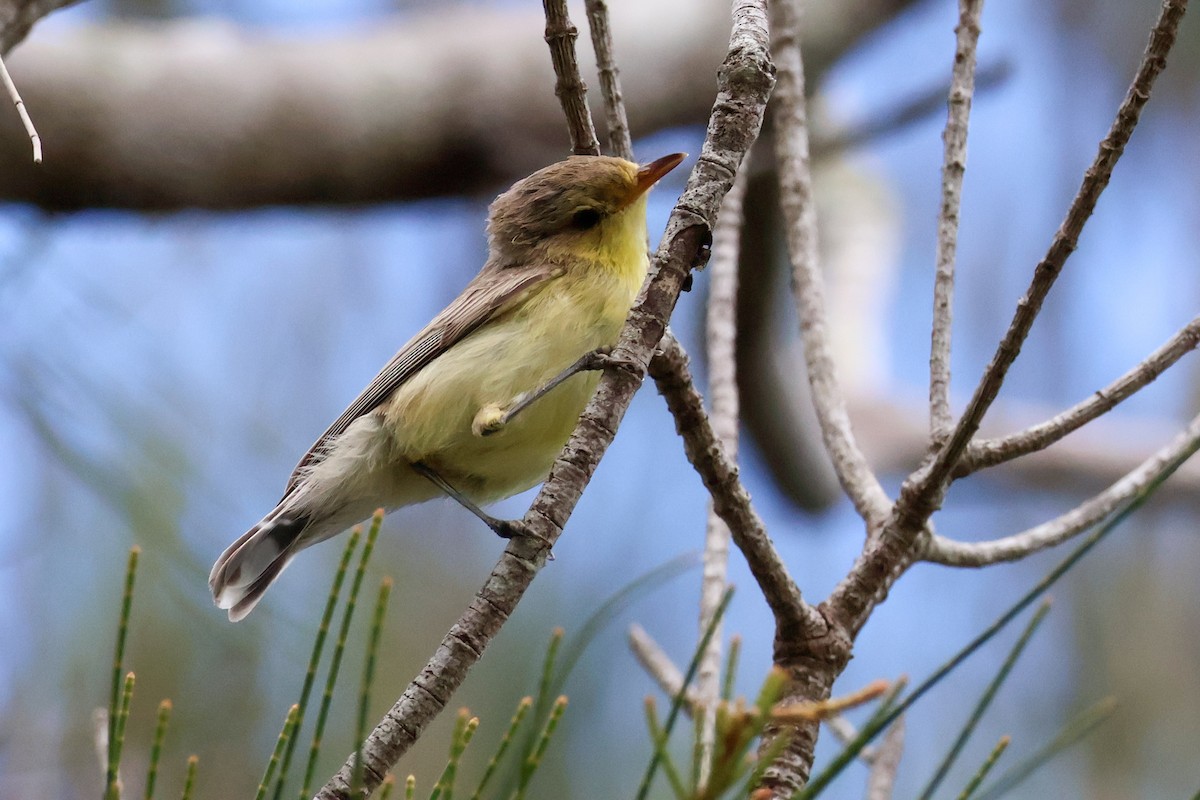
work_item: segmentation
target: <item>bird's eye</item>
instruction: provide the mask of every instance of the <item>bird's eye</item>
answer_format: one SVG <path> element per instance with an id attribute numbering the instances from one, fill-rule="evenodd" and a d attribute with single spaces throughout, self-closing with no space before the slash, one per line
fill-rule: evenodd
<path id="1" fill-rule="evenodd" d="M 601 216 L 600 212 L 593 208 L 585 208 L 579 210 L 574 213 L 571 219 L 571 226 L 578 230 L 588 230 L 594 227 L 600 222 Z"/>

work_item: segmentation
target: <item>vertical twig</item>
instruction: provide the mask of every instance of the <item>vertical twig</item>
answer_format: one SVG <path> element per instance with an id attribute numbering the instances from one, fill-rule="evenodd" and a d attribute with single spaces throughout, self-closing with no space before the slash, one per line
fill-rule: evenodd
<path id="1" fill-rule="evenodd" d="M 556 78 L 555 93 L 563 107 L 571 133 L 572 152 L 577 155 L 598 155 L 600 151 L 586 97 L 586 85 L 580 76 L 575 50 L 575 41 L 578 36 L 577 29 L 568 16 L 566 0 L 543 0 L 546 21 L 545 40 L 550 48 Z"/>
<path id="2" fill-rule="evenodd" d="M 1164 0 L 1161 11 L 1134 79 L 1107 134 L 1100 144 L 1094 160 L 1085 173 L 1079 189 L 1043 260 L 1037 265 L 1030 286 L 1019 302 L 1012 320 L 965 411 L 947 442 L 938 452 L 936 460 L 921 481 L 926 493 L 947 478 L 977 431 L 984 416 L 997 395 L 1051 289 L 1071 252 L 1076 248 L 1080 235 L 1140 119 L 1141 113 L 1149 99 L 1154 82 L 1166 65 L 1166 57 L 1175 42 L 1179 24 L 1186 9 L 1187 0 Z"/>
<path id="3" fill-rule="evenodd" d="M 42 150 L 40 138 L 34 126 L 23 101 L 5 65 L 2 57 L 0 57 L 0 81 L 2 81 L 9 96 L 15 106 L 24 127 L 32 142 L 33 154 L 33 161 L 39 165 L 42 161 Z"/>
<path id="4" fill-rule="evenodd" d="M 737 462 L 739 403 L 736 381 L 736 341 L 737 275 L 743 200 L 747 181 L 746 160 L 723 202 L 713 240 L 706 325 L 706 345 L 709 367 L 710 421 L 730 461 Z M 697 674 L 696 691 L 699 701 L 700 741 L 699 786 L 707 785 L 716 739 L 716 709 L 720 696 L 721 630 L 719 625 L 703 654 Z M 726 588 L 730 535 L 729 528 L 718 515 L 710 498 L 704 548 L 699 623 L 701 632 L 707 628 Z"/>
<path id="5" fill-rule="evenodd" d="M 1150 97 L 1155 80 L 1166 66 L 1166 58 L 1174 43 L 1188 0 L 1164 0 L 1139 67 L 1110 127 L 1042 261 L 1036 267 L 1029 286 L 1018 304 L 1010 323 L 961 418 L 931 461 L 904 481 L 896 503 L 876 542 L 866 549 L 853 568 L 829 596 L 826 605 L 849 623 L 850 630 L 860 630 L 873 608 L 915 556 L 912 548 L 933 512 L 941 505 L 952 477 L 991 404 L 997 396 L 1049 292 L 1063 268 L 1129 140 Z"/>
<path id="6" fill-rule="evenodd" d="M 975 80 L 976 53 L 983 0 L 959 0 L 959 20 L 956 30 L 956 49 L 948 100 L 947 122 L 943 133 L 944 151 L 940 208 L 937 226 L 937 247 L 930 363 L 930 431 L 935 444 L 948 437 L 952 424 L 949 396 L 951 375 L 952 302 L 953 298 L 956 249 L 963 178 L 966 166 L 968 124 Z"/>
<path id="7" fill-rule="evenodd" d="M 824 441 L 841 485 L 871 529 L 881 523 L 892 506 L 856 442 L 830 348 L 826 309 L 818 259 L 816 213 L 813 198 L 799 29 L 799 0 L 785 0 L 774 5 L 776 33 L 774 55 L 779 75 L 773 97 L 776 110 L 776 147 L 781 203 L 786 221 L 788 249 L 793 267 L 793 288 L 813 399 Z"/>
<path id="8" fill-rule="evenodd" d="M 866 800 L 891 800 L 903 750 L 905 726 L 904 717 L 900 716 L 892 725 L 885 734 L 870 768 L 865 796 Z"/>
<path id="9" fill-rule="evenodd" d="M 610 154 L 634 161 L 631 136 L 624 104 L 618 69 L 615 61 L 606 0 L 586 0 L 585 4 L 589 27 L 599 73 L 601 92 L 603 96 Z"/>

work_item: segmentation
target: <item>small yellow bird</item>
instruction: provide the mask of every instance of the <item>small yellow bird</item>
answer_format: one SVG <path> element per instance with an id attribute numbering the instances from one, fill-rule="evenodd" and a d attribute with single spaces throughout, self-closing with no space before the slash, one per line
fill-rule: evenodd
<path id="1" fill-rule="evenodd" d="M 299 461 L 277 506 L 222 553 L 208 578 L 216 604 L 235 622 L 247 616 L 296 553 L 368 517 L 377 507 L 392 509 L 450 494 L 476 513 L 502 536 L 512 536 L 513 528 L 479 511 L 477 506 L 512 496 L 544 480 L 595 388 L 598 372 L 578 370 L 586 356 L 613 346 L 648 271 L 645 193 L 686 157 L 679 152 L 640 166 L 621 158 L 579 155 L 549 166 L 520 181 L 492 202 L 488 218 L 489 258 L 481 271 L 452 303 L 404 346 Z"/>

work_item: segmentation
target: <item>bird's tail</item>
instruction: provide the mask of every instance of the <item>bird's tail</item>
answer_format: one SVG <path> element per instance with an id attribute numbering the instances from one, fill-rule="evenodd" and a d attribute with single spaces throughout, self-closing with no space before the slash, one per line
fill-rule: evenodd
<path id="1" fill-rule="evenodd" d="M 261 521 L 230 545 L 217 560 L 210 574 L 209 583 L 215 602 L 219 608 L 228 610 L 229 620 L 237 622 L 250 613 L 267 589 L 304 545 L 297 546 L 311 519 L 305 514 L 276 508 Z"/>

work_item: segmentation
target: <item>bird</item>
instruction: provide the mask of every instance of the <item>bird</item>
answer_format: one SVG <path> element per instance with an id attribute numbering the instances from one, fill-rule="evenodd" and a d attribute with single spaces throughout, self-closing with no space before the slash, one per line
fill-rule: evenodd
<path id="1" fill-rule="evenodd" d="M 299 551 L 342 532 L 382 508 L 390 510 L 449 495 L 473 511 L 503 537 L 520 534 L 520 528 L 489 516 L 478 507 L 516 494 L 543 482 L 594 390 L 605 355 L 615 342 L 649 270 L 646 200 L 648 190 L 687 156 L 676 152 L 643 165 L 612 156 L 572 156 L 534 172 L 498 196 L 488 208 L 488 258 L 480 271 L 450 304 L 410 339 L 300 459 L 275 507 L 220 554 L 208 578 L 215 602 L 235 622 L 247 616 Z"/>

